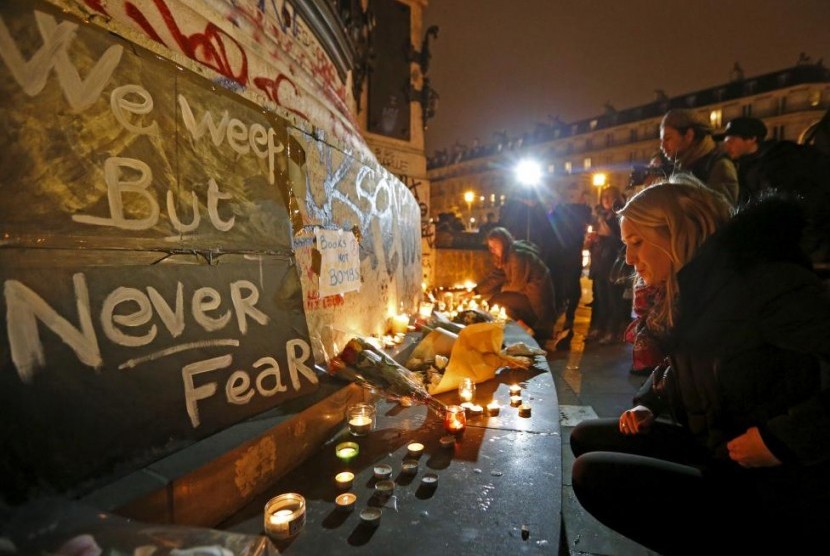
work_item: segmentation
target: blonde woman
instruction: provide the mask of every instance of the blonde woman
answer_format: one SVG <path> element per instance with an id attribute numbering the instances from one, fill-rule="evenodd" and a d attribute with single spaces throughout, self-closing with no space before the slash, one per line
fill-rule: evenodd
<path id="1" fill-rule="evenodd" d="M 581 504 L 601 522 L 661 554 L 754 553 L 792 553 L 821 541 L 830 518 L 830 391 L 825 364 L 830 360 L 830 297 L 797 244 L 804 219 L 796 205 L 771 197 L 739 211 L 730 221 L 730 203 L 695 179 L 683 177 L 642 190 L 619 211 L 628 261 L 647 285 L 663 285 L 666 293 L 653 313 L 669 332 L 664 346 L 672 366 L 654 371 L 635 398 L 635 406 L 616 418 L 582 422 L 572 431 L 570 443 L 576 457 L 571 484 Z"/>

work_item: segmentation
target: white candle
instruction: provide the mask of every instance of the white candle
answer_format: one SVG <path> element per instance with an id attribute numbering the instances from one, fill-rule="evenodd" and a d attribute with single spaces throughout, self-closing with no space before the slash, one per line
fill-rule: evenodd
<path id="1" fill-rule="evenodd" d="M 349 421 L 350 432 L 355 435 L 364 435 L 371 431 L 372 420 L 370 417 L 363 415 L 358 415 L 351 418 Z"/>
<path id="2" fill-rule="evenodd" d="M 275 525 L 283 524 L 288 522 L 290 518 L 293 513 L 293 511 L 289 509 L 283 509 L 279 510 L 270 516 L 270 522 Z"/>
<path id="3" fill-rule="evenodd" d="M 490 416 L 498 416 L 500 412 L 500 404 L 496 400 L 492 400 L 487 406 L 487 411 Z"/>

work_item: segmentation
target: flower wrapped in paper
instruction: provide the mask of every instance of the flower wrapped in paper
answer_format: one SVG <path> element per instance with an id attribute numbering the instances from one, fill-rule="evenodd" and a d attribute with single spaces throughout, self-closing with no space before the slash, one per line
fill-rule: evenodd
<path id="1" fill-rule="evenodd" d="M 398 363 L 394 359 L 365 338 L 354 337 L 347 342 L 341 353 L 329 361 L 329 373 L 344 379 L 353 381 L 367 388 L 374 388 L 387 398 L 401 401 L 407 399 L 427 405 L 442 416 L 446 408 L 444 404 L 433 397 L 413 372 Z"/>
<path id="2" fill-rule="evenodd" d="M 449 391 L 457 388 L 461 378 L 470 377 L 476 384 L 492 379 L 498 370 L 503 367 L 526 369 L 532 365 L 536 356 L 545 356 L 545 351 L 520 342 L 503 348 L 505 323 L 501 322 L 484 322 L 467 325 L 461 328 L 457 335 L 442 328 L 436 328 L 427 333 L 419 344 L 415 347 L 405 365 L 409 369 L 419 371 L 415 374 L 422 380 L 429 393 L 433 395 Z M 448 358 L 448 362 L 444 363 L 444 358 Z"/>

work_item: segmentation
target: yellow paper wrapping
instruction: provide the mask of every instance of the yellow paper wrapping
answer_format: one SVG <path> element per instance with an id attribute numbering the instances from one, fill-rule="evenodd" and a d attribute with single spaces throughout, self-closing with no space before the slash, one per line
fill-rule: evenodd
<path id="1" fill-rule="evenodd" d="M 506 363 L 500 352 L 504 336 L 504 323 L 496 322 L 485 322 L 467 325 L 458 335 L 452 346 L 448 364 L 441 380 L 436 386 L 429 388 L 429 393 L 434 395 L 453 390 L 457 388 L 462 377 L 471 377 L 476 384 L 494 378 L 496 371 Z M 428 355 L 427 351 L 431 346 L 425 346 L 423 355 Z M 436 337 L 428 343 L 434 345 Z M 432 331 L 425 339 L 437 331 Z M 420 343 L 416 350 L 421 347 Z"/>

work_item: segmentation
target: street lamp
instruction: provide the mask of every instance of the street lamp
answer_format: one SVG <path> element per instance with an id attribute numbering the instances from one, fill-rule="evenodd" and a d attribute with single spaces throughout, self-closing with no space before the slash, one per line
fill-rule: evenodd
<path id="1" fill-rule="evenodd" d="M 475 193 L 472 191 L 466 191 L 464 194 L 464 199 L 467 204 L 468 208 L 468 216 L 471 217 L 471 207 L 472 203 L 475 198 Z"/>
<path id="2" fill-rule="evenodd" d="M 515 169 L 515 174 L 518 181 L 525 186 L 531 187 L 539 184 L 542 175 L 541 168 L 538 162 L 530 159 L 522 159 L 517 165 Z"/>
<path id="3" fill-rule="evenodd" d="M 597 188 L 597 199 L 598 205 L 601 201 L 601 196 L 602 188 L 606 186 L 607 180 L 607 174 L 599 172 L 594 174 L 593 173 L 592 182 L 593 186 Z"/>

